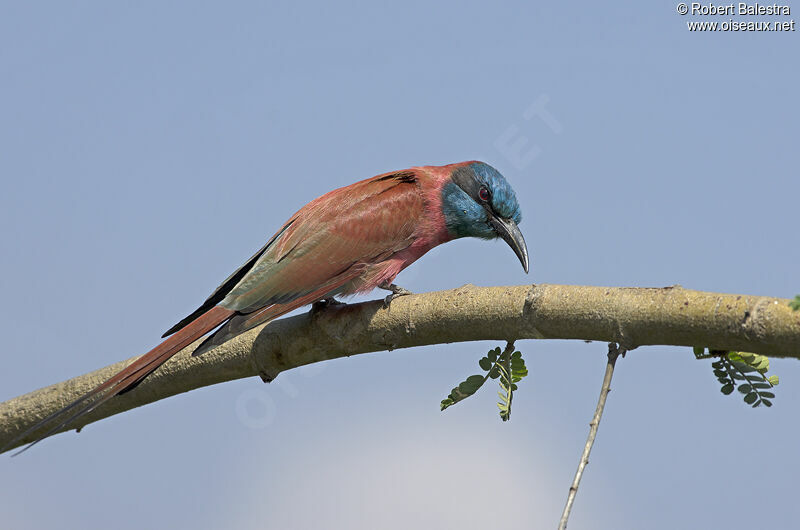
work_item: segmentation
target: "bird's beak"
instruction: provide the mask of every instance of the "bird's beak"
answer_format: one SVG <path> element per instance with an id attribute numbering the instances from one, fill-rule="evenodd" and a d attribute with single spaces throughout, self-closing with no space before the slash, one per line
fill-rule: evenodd
<path id="1" fill-rule="evenodd" d="M 523 236 L 516 223 L 510 219 L 503 219 L 490 214 L 489 219 L 489 224 L 495 231 L 512 249 L 519 259 L 526 273 L 529 271 L 529 261 L 526 243 Z"/>

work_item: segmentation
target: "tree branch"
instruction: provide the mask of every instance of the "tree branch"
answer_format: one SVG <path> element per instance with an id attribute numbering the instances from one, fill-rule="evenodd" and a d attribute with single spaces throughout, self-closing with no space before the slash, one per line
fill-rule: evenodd
<path id="1" fill-rule="evenodd" d="M 328 307 L 321 311 L 282 319 L 258 327 L 197 358 L 188 355 L 198 345 L 194 343 L 148 377 L 137 389 L 109 401 L 70 427 L 75 428 L 136 407 L 200 387 L 256 375 L 272 381 L 281 371 L 316 362 L 362 353 L 433 344 L 475 340 L 576 339 L 615 342 L 628 350 L 645 345 L 701 346 L 723 350 L 750 351 L 772 356 L 800 358 L 800 313 L 789 309 L 789 299 L 709 293 L 684 289 L 679 286 L 663 288 L 611 288 L 545 285 L 479 288 L 471 285 L 452 290 L 400 297 L 384 310 L 382 301 Z M 0 403 L 0 447 L 45 416 L 75 400 L 134 360 L 128 360 Z M 20 445 L 36 437 L 35 432 L 16 443 Z"/>
<path id="2" fill-rule="evenodd" d="M 608 359 L 599 398 L 594 415 L 590 424 L 590 431 L 581 456 L 578 467 L 568 494 L 568 498 L 560 520 L 558 530 L 566 530 L 569 517 L 585 467 L 589 462 L 589 456 L 595 440 L 604 409 L 615 367 L 616 361 L 619 355 L 624 355 L 626 351 L 622 348 L 618 348 L 617 344 L 613 343 L 609 343 Z"/>

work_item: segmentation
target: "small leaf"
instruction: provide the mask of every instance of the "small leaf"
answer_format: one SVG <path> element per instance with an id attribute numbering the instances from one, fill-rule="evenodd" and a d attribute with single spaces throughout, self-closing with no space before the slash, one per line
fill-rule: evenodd
<path id="1" fill-rule="evenodd" d="M 713 374 L 719 378 L 726 378 L 728 377 L 728 373 L 726 371 L 718 369 L 715 369 Z"/>
<path id="2" fill-rule="evenodd" d="M 790 308 L 791 308 L 795 311 L 800 311 L 800 295 L 796 295 L 794 299 L 789 303 Z"/>
<path id="3" fill-rule="evenodd" d="M 752 389 L 751 385 L 747 384 L 743 384 L 738 387 L 738 390 L 743 394 L 749 394 L 752 390 Z"/>
<path id="4" fill-rule="evenodd" d="M 773 375 L 768 377 L 768 381 L 774 386 L 777 386 L 779 383 L 779 378 L 777 375 Z"/>
<path id="5" fill-rule="evenodd" d="M 483 384 L 485 380 L 483 376 L 477 375 L 471 375 L 466 380 L 459 384 L 459 390 L 470 395 L 476 392 Z"/>
<path id="6" fill-rule="evenodd" d="M 758 397 L 757 393 L 753 392 L 749 393 L 749 394 L 745 395 L 744 400 L 747 404 L 753 404 L 758 398 Z"/>
<path id="7" fill-rule="evenodd" d="M 772 406 L 772 402 L 770 400 L 766 399 L 762 399 L 761 401 L 766 407 L 770 407 Z"/>
<path id="8" fill-rule="evenodd" d="M 699 347 L 695 346 L 694 348 L 693 346 L 693 352 L 695 356 L 700 356 L 704 354 L 705 350 L 705 348 L 703 347 Z"/>
<path id="9" fill-rule="evenodd" d="M 447 398 L 440 403 L 441 409 L 442 411 L 448 407 L 453 405 L 474 394 L 484 383 L 486 379 L 483 376 L 477 375 L 468 376 L 466 380 L 459 383 L 457 387 L 453 388 Z"/>
<path id="10" fill-rule="evenodd" d="M 762 392 L 759 394 L 763 401 L 764 398 L 769 398 L 773 399 L 775 398 L 775 394 L 771 392 Z"/>
<path id="11" fill-rule="evenodd" d="M 493 364 L 492 361 L 490 361 L 488 357 L 484 357 L 479 360 L 479 365 L 484 371 L 488 371 L 491 370 Z"/>
<path id="12" fill-rule="evenodd" d="M 730 383 L 728 383 L 721 387 L 721 389 L 720 389 L 723 394 L 728 395 L 732 393 L 734 389 L 734 385 Z"/>
<path id="13" fill-rule="evenodd" d="M 491 350 L 488 352 L 488 356 L 489 360 L 493 363 L 496 362 L 497 359 L 500 353 L 500 349 L 498 348 L 494 348 L 496 349 Z"/>
<path id="14" fill-rule="evenodd" d="M 752 373 L 757 371 L 757 369 L 756 368 L 745 363 L 741 362 L 732 361 L 732 363 L 738 371 L 742 372 L 743 373 Z"/>

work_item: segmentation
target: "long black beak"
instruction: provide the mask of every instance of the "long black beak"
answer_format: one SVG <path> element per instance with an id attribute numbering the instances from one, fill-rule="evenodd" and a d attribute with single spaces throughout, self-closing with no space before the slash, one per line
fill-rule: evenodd
<path id="1" fill-rule="evenodd" d="M 516 223 L 510 219 L 503 219 L 490 214 L 489 219 L 489 224 L 495 231 L 512 249 L 519 259 L 526 273 L 529 273 L 529 261 L 526 243 L 523 236 Z"/>

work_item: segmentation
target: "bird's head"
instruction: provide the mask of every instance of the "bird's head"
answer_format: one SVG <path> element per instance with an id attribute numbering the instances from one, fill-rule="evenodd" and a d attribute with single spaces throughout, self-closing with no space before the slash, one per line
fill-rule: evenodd
<path id="1" fill-rule="evenodd" d="M 530 270 L 526 243 L 518 227 L 522 216 L 514 191 L 505 179 L 496 169 L 482 162 L 472 162 L 465 165 L 458 166 L 453 170 L 449 181 L 442 188 L 442 207 L 447 228 L 453 237 L 477 237 L 487 239 L 501 238 L 507 242 L 519 258 L 526 273 Z"/>

